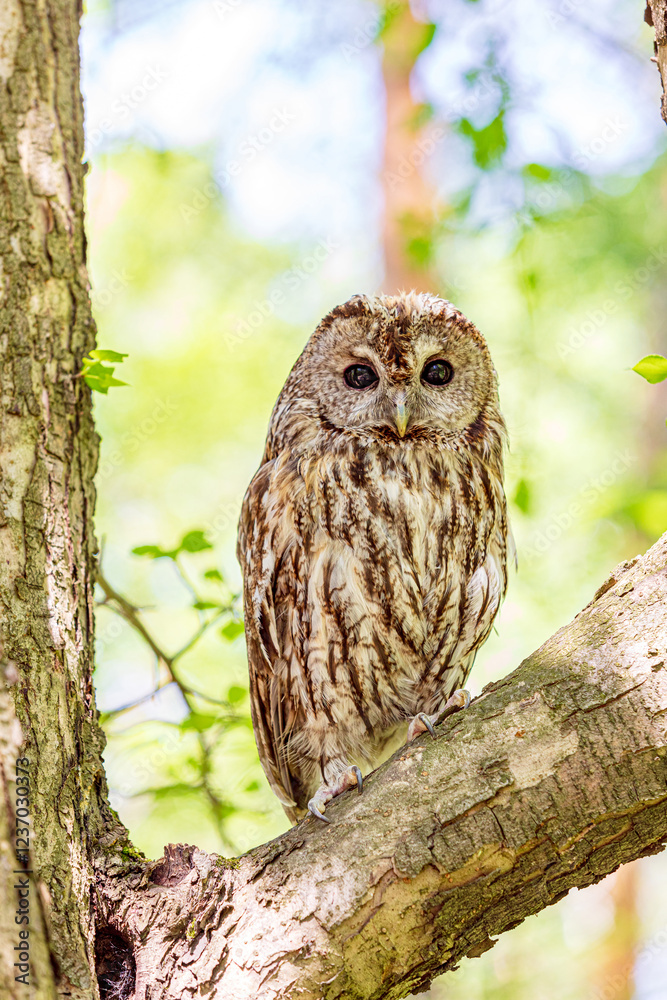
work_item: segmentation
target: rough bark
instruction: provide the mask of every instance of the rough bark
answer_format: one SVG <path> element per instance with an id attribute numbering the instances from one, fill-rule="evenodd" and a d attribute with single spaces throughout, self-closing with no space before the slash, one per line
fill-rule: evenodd
<path id="1" fill-rule="evenodd" d="M 642 558 L 619 567 L 582 612 L 504 680 L 489 686 L 466 712 L 449 719 L 434 742 L 426 735 L 368 778 L 362 797 L 349 793 L 329 807 L 330 827 L 309 818 L 275 841 L 231 862 L 188 847 L 170 848 L 163 862 L 123 875 L 100 869 L 99 906 L 110 926 L 130 944 L 136 966 L 136 1000 L 214 995 L 235 1000 L 291 998 L 398 998 L 427 987 L 432 978 L 492 946 L 493 938 L 565 895 L 572 888 L 594 883 L 627 861 L 659 851 L 667 838 L 667 535 Z"/>
<path id="2" fill-rule="evenodd" d="M 655 28 L 655 40 L 654 47 L 655 57 L 661 77 L 663 92 L 661 103 L 661 111 L 663 119 L 667 124 L 667 96 L 666 92 L 667 86 L 667 0 L 647 0 L 645 15 L 646 22 Z"/>
<path id="3" fill-rule="evenodd" d="M 104 740 L 96 722 L 92 688 L 93 477 L 98 457 L 88 387 L 77 377 L 83 356 L 94 344 L 85 261 L 83 221 L 83 112 L 79 88 L 78 35 L 80 9 L 76 0 L 4 0 L 0 8 L 0 395 L 0 611 L 2 628 L 0 649 L 0 992 L 3 997 L 94 997 L 95 989 L 90 856 L 97 840 L 117 825 L 105 802 L 105 781 L 100 756 Z M 16 843 L 17 795 L 15 764 L 17 755 L 29 759 L 31 829 L 30 844 L 30 990 L 15 979 L 20 926 L 14 922 L 18 903 Z"/>

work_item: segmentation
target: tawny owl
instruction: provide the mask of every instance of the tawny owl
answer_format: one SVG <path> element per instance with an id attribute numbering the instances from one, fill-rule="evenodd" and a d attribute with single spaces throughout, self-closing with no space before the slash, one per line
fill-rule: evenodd
<path id="1" fill-rule="evenodd" d="M 273 410 L 263 461 L 245 496 L 239 531 L 238 555 L 243 571 L 252 717 L 260 758 L 271 786 L 293 822 L 308 810 L 323 820 L 326 803 L 349 787 L 362 787 L 361 768 L 370 769 L 403 741 L 433 728 L 447 714 L 468 704 L 469 696 L 462 690 L 477 650 L 488 636 L 506 588 L 509 537 L 503 481 L 504 422 L 500 412 L 495 371 L 483 336 L 453 305 L 435 296 L 414 293 L 396 296 L 354 297 L 322 319 L 290 373 Z"/>

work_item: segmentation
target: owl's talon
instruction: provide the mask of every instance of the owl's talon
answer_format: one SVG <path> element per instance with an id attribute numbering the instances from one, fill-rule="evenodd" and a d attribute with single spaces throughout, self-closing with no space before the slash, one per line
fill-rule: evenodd
<path id="1" fill-rule="evenodd" d="M 452 694 L 441 711 L 438 715 L 438 723 L 458 711 L 468 708 L 471 701 L 470 693 L 465 689 L 457 689 Z"/>
<path id="2" fill-rule="evenodd" d="M 330 819 L 324 815 L 324 810 L 330 801 L 347 790 L 356 787 L 359 795 L 363 790 L 363 777 L 360 768 L 354 764 L 340 771 L 335 781 L 330 784 L 322 784 L 308 803 L 308 810 L 312 815 L 326 823 L 331 823 Z"/>
<path id="3" fill-rule="evenodd" d="M 416 718 L 420 720 L 423 723 L 433 739 L 435 739 L 436 735 L 435 730 L 431 721 L 429 717 L 424 713 L 419 713 Z"/>
<path id="4" fill-rule="evenodd" d="M 442 709 L 438 712 L 429 716 L 425 713 L 420 713 L 413 717 L 409 725 L 406 742 L 410 742 L 423 733 L 428 731 L 433 739 L 437 737 L 433 726 L 439 724 L 452 714 L 468 707 L 472 698 L 468 691 L 463 689 L 457 689 L 448 699 Z"/>
<path id="5" fill-rule="evenodd" d="M 318 807 L 316 803 L 315 799 L 311 799 L 308 804 L 308 811 L 316 818 L 322 821 L 327 824 L 331 824 L 331 820 L 322 813 Z"/>
<path id="6" fill-rule="evenodd" d="M 429 716 L 425 713 L 420 713 L 413 717 L 408 727 L 407 737 L 406 742 L 411 742 L 419 736 L 428 731 L 432 738 L 436 739 L 436 735 L 433 724 L 438 722 L 438 715 Z"/>

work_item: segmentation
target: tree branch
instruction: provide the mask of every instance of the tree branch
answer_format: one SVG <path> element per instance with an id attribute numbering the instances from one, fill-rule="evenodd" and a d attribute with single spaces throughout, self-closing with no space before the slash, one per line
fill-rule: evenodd
<path id="1" fill-rule="evenodd" d="M 427 987 L 433 977 L 492 947 L 494 937 L 564 896 L 572 888 L 593 884 L 623 863 L 660 850 L 667 839 L 667 534 L 642 558 L 618 567 L 587 607 L 504 680 L 488 686 L 467 711 L 445 721 L 435 741 L 424 735 L 368 778 L 362 797 L 348 793 L 329 807 L 330 827 L 307 819 L 280 838 L 231 862 L 192 848 L 170 846 L 163 861 L 129 871 L 112 852 L 99 859 L 98 908 L 110 927 L 129 943 L 136 963 L 136 999 L 164 1000 L 211 991 L 234 1000 L 293 998 L 398 998 Z"/>
<path id="2" fill-rule="evenodd" d="M 217 705 L 228 707 L 228 703 L 197 690 L 186 684 L 179 676 L 175 668 L 177 661 L 194 647 L 201 637 L 228 612 L 228 608 L 222 607 L 220 611 L 202 622 L 189 640 L 173 654 L 169 654 L 162 648 L 149 631 L 141 619 L 141 609 L 132 603 L 115 589 L 104 576 L 98 566 L 95 579 L 105 595 L 105 599 L 99 603 L 113 611 L 126 621 L 143 639 L 156 657 L 158 665 L 163 667 L 167 676 L 163 681 L 158 682 L 154 690 L 147 695 L 128 704 L 108 712 L 107 715 L 116 715 L 135 707 L 140 703 L 152 697 L 161 689 L 171 683 L 175 683 L 189 706 L 189 696 L 195 696 Z"/>

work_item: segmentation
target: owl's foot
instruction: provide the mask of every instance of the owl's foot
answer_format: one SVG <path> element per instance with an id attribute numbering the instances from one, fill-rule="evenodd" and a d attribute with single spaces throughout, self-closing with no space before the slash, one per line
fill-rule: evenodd
<path id="1" fill-rule="evenodd" d="M 428 731 L 433 739 L 436 735 L 433 727 L 440 723 L 450 715 L 469 706 L 471 699 L 469 692 L 463 689 L 458 689 L 453 693 L 439 712 L 431 715 L 420 713 L 411 720 L 408 728 L 407 739 L 408 743 L 423 733 Z"/>
<path id="2" fill-rule="evenodd" d="M 313 797 L 308 801 L 308 810 L 312 815 L 326 823 L 332 822 L 324 814 L 327 803 L 350 788 L 357 787 L 359 795 L 363 789 L 363 780 L 361 772 L 358 766 L 351 766 L 340 775 L 336 782 L 330 785 L 322 784 Z"/>

